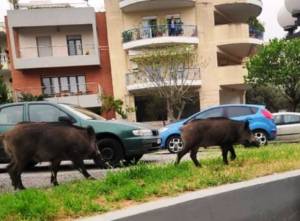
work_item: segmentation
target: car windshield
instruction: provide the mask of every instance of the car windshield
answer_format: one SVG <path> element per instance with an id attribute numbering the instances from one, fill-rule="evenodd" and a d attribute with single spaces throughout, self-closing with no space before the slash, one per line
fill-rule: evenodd
<path id="1" fill-rule="evenodd" d="M 63 104 L 60 104 L 64 107 L 73 113 L 77 115 L 86 120 L 106 120 L 106 119 L 102 117 L 87 109 L 83 108 L 79 106 Z"/>

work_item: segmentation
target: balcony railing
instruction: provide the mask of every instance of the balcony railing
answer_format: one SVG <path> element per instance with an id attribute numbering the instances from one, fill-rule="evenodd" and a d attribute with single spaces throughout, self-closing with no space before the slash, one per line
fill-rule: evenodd
<path id="1" fill-rule="evenodd" d="M 46 46 L 42 46 L 36 47 L 38 46 L 33 46 L 23 47 L 19 48 L 18 55 L 19 58 L 27 58 L 48 57 L 55 57 L 76 56 L 81 56 L 96 55 L 96 49 L 94 45 L 95 44 L 84 44 L 79 46 L 73 47 L 71 48 L 70 46 L 66 45 L 58 45 Z"/>
<path id="2" fill-rule="evenodd" d="M 171 37 L 197 37 L 197 26 L 193 25 L 188 25 L 176 24 L 174 28 L 173 27 L 172 29 L 170 25 L 154 25 L 146 27 L 136 28 L 129 30 L 123 32 L 122 35 L 123 39 L 123 43 L 125 43 L 142 39 L 148 39 L 162 37 L 166 37 L 164 36 Z"/>
<path id="3" fill-rule="evenodd" d="M 257 38 L 258 39 L 263 40 L 264 36 L 264 32 L 259 30 L 256 28 L 250 25 L 249 26 L 249 36 L 253 38 Z"/>
<path id="4" fill-rule="evenodd" d="M 23 94 L 29 94 L 37 96 L 41 94 L 44 98 L 57 97 L 79 96 L 83 95 L 98 94 L 100 90 L 100 86 L 96 83 L 84 83 L 82 84 L 68 84 L 52 86 L 36 87 L 29 87 L 19 88 L 15 89 L 15 97 L 16 95 L 18 101 L 22 95 Z"/>
<path id="5" fill-rule="evenodd" d="M 152 81 L 142 73 L 141 72 L 137 72 L 127 73 L 126 76 L 126 82 L 127 86 L 137 85 L 142 84 L 147 84 L 149 88 L 150 87 L 155 87 L 158 85 L 165 85 L 163 86 L 170 85 L 168 86 L 177 85 L 187 85 L 194 84 L 196 81 L 201 80 L 201 76 L 200 69 L 198 68 L 192 68 L 188 69 L 185 69 L 177 72 L 178 76 L 174 78 L 170 79 L 165 79 L 165 81 L 160 83 L 159 81 L 160 81 L 159 77 L 157 77 L 158 81 L 154 83 L 155 79 Z"/>

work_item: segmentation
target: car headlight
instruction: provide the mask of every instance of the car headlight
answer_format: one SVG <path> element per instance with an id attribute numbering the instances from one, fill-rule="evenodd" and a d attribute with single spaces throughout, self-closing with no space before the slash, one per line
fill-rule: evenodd
<path id="1" fill-rule="evenodd" d="M 152 130 L 148 129 L 136 129 L 138 130 L 133 130 L 132 133 L 136 136 L 152 136 Z"/>
<path id="2" fill-rule="evenodd" d="M 159 131 L 158 129 L 159 133 L 163 133 L 164 132 L 169 128 L 166 127 L 162 127 L 164 128 L 160 128 Z"/>

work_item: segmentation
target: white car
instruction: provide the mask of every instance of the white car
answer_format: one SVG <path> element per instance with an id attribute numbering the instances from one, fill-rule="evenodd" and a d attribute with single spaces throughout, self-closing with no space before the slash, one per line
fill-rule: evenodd
<path id="1" fill-rule="evenodd" d="M 300 141 L 300 113 L 296 112 L 279 112 L 273 114 L 274 119 L 277 127 L 277 135 L 276 140 L 281 141 Z"/>

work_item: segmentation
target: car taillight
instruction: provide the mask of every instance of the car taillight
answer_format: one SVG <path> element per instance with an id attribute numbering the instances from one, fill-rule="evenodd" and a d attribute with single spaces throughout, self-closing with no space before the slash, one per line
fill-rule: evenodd
<path id="1" fill-rule="evenodd" d="M 260 112 L 265 116 L 263 117 L 265 117 L 269 119 L 273 119 L 273 117 L 272 112 L 271 114 L 268 110 L 264 109 Z"/>

